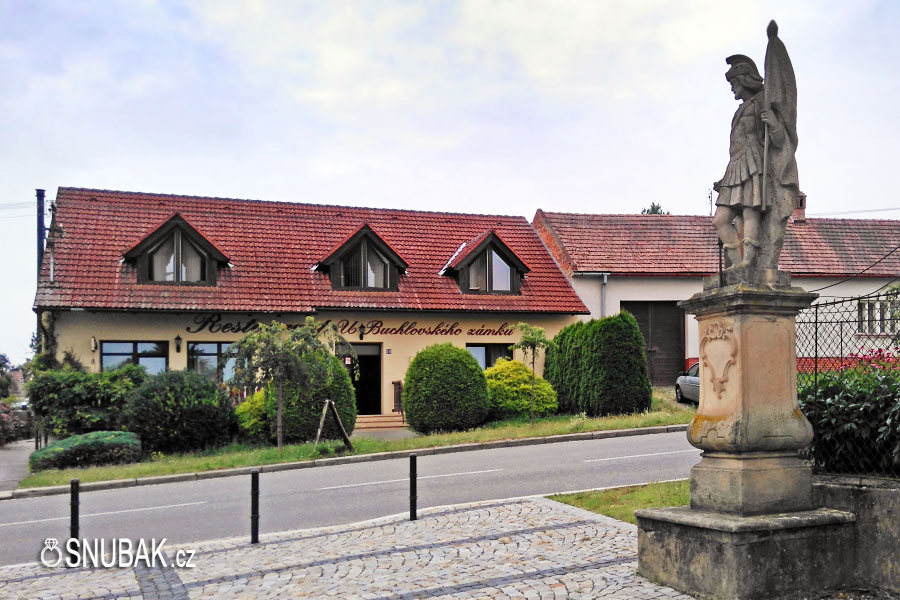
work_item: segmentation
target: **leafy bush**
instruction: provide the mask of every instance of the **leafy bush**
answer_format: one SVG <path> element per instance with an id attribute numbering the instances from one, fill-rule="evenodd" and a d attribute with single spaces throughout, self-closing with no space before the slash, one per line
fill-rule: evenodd
<path id="1" fill-rule="evenodd" d="M 812 378 L 802 378 L 798 394 L 799 406 L 814 427 L 814 439 L 806 453 L 818 468 L 835 473 L 867 473 L 900 474 L 900 371 L 895 357 L 880 349 L 860 357 L 857 364 L 844 369 L 818 374 L 818 394 Z"/>
<path id="2" fill-rule="evenodd" d="M 89 373 L 68 367 L 45 371 L 33 370 L 33 376 L 27 386 L 32 410 L 55 435 L 61 438 L 96 431 L 120 429 L 120 417 L 128 398 L 135 388 L 141 385 L 147 376 L 143 367 L 128 365 L 115 371 L 99 373 Z"/>
<path id="3" fill-rule="evenodd" d="M 322 360 L 329 376 L 326 381 L 315 380 L 306 385 L 291 383 L 284 386 L 283 415 L 284 441 L 294 443 L 312 441 L 315 437 L 320 421 L 325 398 L 329 398 L 334 402 L 341 421 L 348 435 L 352 433 L 355 426 L 357 411 L 355 399 L 355 391 L 348 372 L 339 358 L 330 354 L 323 355 L 307 353 L 303 357 L 303 361 Z M 270 425 L 270 438 L 274 439 L 277 407 L 276 396 L 271 387 L 266 402 L 267 421 Z M 341 437 L 338 427 L 330 415 L 326 419 L 321 439 L 337 439 Z"/>
<path id="4" fill-rule="evenodd" d="M 97 431 L 86 434 L 73 436 L 52 443 L 40 450 L 33 452 L 28 459 L 32 473 L 47 469 L 60 469 L 74 467 L 82 467 L 133 462 L 139 460 L 141 453 L 141 445 L 135 433 L 120 431 Z"/>
<path id="5" fill-rule="evenodd" d="M 415 356 L 407 371 L 403 389 L 402 402 L 407 420 L 414 429 L 421 432 L 464 430 L 482 424 L 488 415 L 490 405 L 484 373 L 471 353 L 450 343 L 428 346 Z"/>
<path id="6" fill-rule="evenodd" d="M 170 371 L 150 377 L 131 395 L 125 408 L 123 423 L 127 430 L 138 434 L 145 452 L 160 451 L 170 452 L 189 451 L 220 445 L 230 441 L 236 428 L 235 416 L 230 399 L 218 383 L 199 373 L 192 371 Z"/>
<path id="7" fill-rule="evenodd" d="M 558 412 L 565 414 L 579 414 L 583 411 L 579 400 L 578 383 L 578 371 L 580 367 L 582 355 L 581 344 L 584 338 L 583 333 L 586 323 L 579 321 L 563 328 L 554 338 L 554 345 L 548 348 L 545 359 L 544 376 L 557 393 L 558 405 Z"/>
<path id="8" fill-rule="evenodd" d="M 487 382 L 490 404 L 490 418 L 495 419 L 512 418 L 530 415 L 531 404 L 531 371 L 522 362 L 500 358 L 495 364 L 484 372 Z M 543 416 L 555 414 L 557 410 L 557 395 L 550 384 L 542 377 L 536 377 L 534 384 L 534 411 L 536 416 Z"/>
<path id="9" fill-rule="evenodd" d="M 625 311 L 616 315 L 571 325 L 561 330 L 554 340 L 556 348 L 548 352 L 548 364 L 545 374 L 557 393 L 561 412 L 576 414 L 584 412 L 589 416 L 632 413 L 646 410 L 650 407 L 651 395 L 643 338 L 634 317 Z"/>
<path id="10" fill-rule="evenodd" d="M 266 410 L 266 394 L 264 390 L 260 390 L 250 396 L 243 402 L 237 406 L 235 411 L 239 429 L 243 436 L 252 441 L 264 441 L 268 439 L 268 424 Z"/>

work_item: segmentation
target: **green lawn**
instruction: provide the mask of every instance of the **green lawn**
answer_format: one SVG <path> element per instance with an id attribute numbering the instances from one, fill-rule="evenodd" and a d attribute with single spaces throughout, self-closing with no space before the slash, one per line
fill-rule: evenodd
<path id="1" fill-rule="evenodd" d="M 493 422 L 479 428 L 463 432 L 427 435 L 402 440 L 386 441 L 363 438 L 354 438 L 355 455 L 402 450 L 411 450 L 459 444 L 538 437 L 583 432 L 635 428 L 689 423 L 695 412 L 694 406 L 676 404 L 673 388 L 654 388 L 651 409 L 644 413 L 596 418 L 584 418 L 568 415 L 540 418 L 532 427 L 528 419 Z M 258 446 L 235 444 L 205 452 L 167 455 L 157 454 L 140 463 L 80 469 L 48 470 L 30 475 L 19 484 L 23 488 L 66 484 L 73 478 L 79 478 L 82 483 L 109 480 L 176 474 L 308 460 L 334 455 L 334 449 L 343 446 L 339 441 L 329 441 L 319 445 L 318 449 L 311 444 L 287 445 L 282 452 L 271 446 Z"/>
<path id="2" fill-rule="evenodd" d="M 554 500 L 637 525 L 634 515 L 635 510 L 643 508 L 658 508 L 688 505 L 690 501 L 689 480 L 655 483 L 643 485 L 572 494 L 549 496 Z"/>

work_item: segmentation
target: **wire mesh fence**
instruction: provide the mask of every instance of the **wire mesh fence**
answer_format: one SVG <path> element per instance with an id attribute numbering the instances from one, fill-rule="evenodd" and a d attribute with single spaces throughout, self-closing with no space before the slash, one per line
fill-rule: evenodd
<path id="1" fill-rule="evenodd" d="M 797 315 L 797 341 L 798 395 L 801 408 L 814 427 L 814 440 L 807 455 L 817 472 L 842 473 L 900 478 L 900 291 L 816 304 Z"/>

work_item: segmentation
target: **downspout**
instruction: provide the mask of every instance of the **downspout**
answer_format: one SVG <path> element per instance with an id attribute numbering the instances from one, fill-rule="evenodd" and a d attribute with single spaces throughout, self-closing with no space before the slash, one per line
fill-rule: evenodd
<path id="1" fill-rule="evenodd" d="M 606 296 L 608 279 L 609 273 L 602 273 L 601 294 L 601 317 L 607 317 L 606 304 Z"/>

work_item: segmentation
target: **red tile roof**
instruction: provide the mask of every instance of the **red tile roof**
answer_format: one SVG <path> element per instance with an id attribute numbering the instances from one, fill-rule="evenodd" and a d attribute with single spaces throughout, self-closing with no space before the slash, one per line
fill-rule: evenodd
<path id="1" fill-rule="evenodd" d="M 152 194 L 73 188 L 58 188 L 54 225 L 63 231 L 53 239 L 53 250 L 45 252 L 35 302 L 36 308 L 59 308 L 295 312 L 307 313 L 319 309 L 357 309 L 582 313 L 588 312 L 526 219 L 519 217 L 379 209 Z M 232 266 L 220 268 L 216 286 L 138 284 L 135 265 L 122 261 L 123 253 L 177 211 L 231 260 Z M 328 275 L 311 269 L 366 222 L 410 264 L 396 292 L 332 290 Z M 454 279 L 437 274 L 462 243 L 489 229 L 499 232 L 508 246 L 532 268 L 523 281 L 520 295 L 463 294 Z M 51 254 L 54 262 L 54 282 L 49 281 Z"/>
<path id="2" fill-rule="evenodd" d="M 717 240 L 711 217 L 674 215 L 605 215 L 544 212 L 539 209 L 534 219 L 534 226 L 560 265 L 568 272 L 606 272 L 623 275 L 683 275 L 700 276 L 712 274 L 718 270 Z M 865 270 L 863 277 L 900 277 L 900 249 L 872 267 L 874 263 L 900 246 L 900 220 L 826 219 L 810 218 L 802 222 L 789 222 L 779 267 L 797 276 L 846 277 Z"/>

